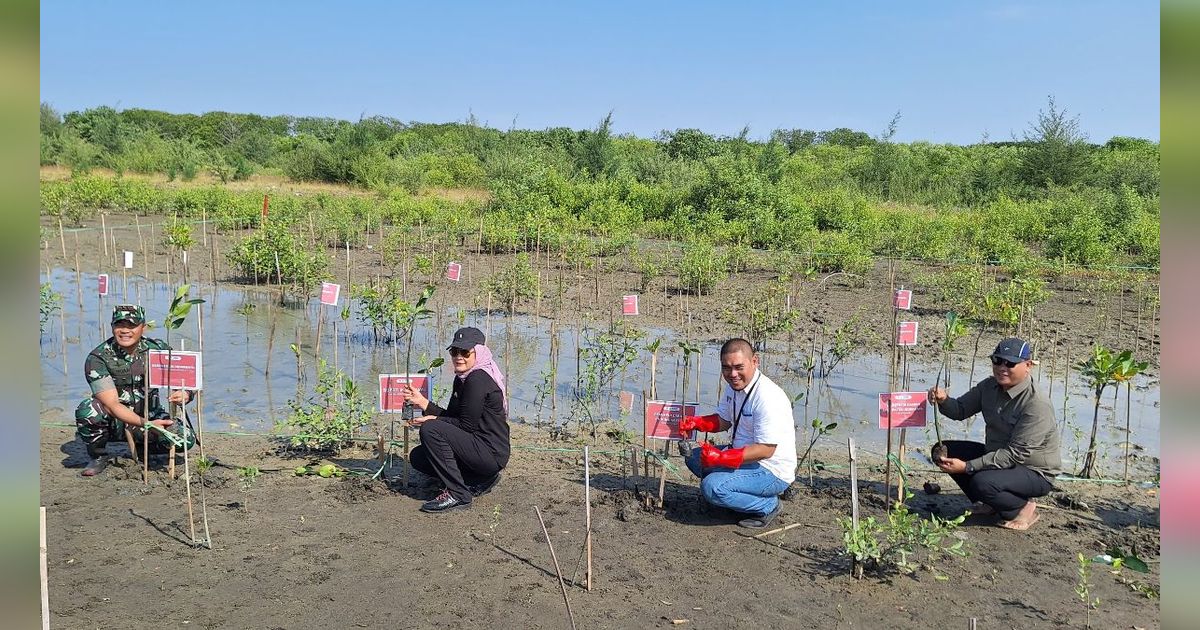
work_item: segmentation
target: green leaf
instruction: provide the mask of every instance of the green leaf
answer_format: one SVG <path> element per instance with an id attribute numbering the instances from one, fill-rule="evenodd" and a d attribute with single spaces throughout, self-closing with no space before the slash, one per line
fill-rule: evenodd
<path id="1" fill-rule="evenodd" d="M 443 357 L 436 358 L 430 363 L 429 368 L 430 369 L 441 367 L 446 362 Z"/>

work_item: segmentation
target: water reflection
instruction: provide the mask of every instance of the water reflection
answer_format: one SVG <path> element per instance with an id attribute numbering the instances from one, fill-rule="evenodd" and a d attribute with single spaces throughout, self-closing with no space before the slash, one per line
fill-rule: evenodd
<path id="1" fill-rule="evenodd" d="M 318 323 L 321 319 L 320 358 L 346 371 L 373 400 L 377 373 L 404 372 L 407 347 L 373 342 L 370 328 L 358 323 L 353 301 L 350 320 L 341 320 L 339 308 L 321 306 L 315 299 L 304 305 L 280 305 L 273 291 L 193 285 L 192 295 L 207 300 L 169 340 L 176 349 L 204 350 L 205 428 L 266 431 L 288 414 L 287 402 L 310 388 L 315 380 Z M 548 424 L 569 422 L 577 374 L 576 347 L 586 341 L 578 326 L 553 326 L 548 319 L 513 317 L 448 305 L 436 319 L 424 322 L 413 335 L 411 365 L 414 369 L 441 355 L 455 328 L 462 324 L 490 331 L 488 343 L 507 375 L 513 421 Z M 41 275 L 64 297 L 63 309 L 46 323 L 41 346 L 42 407 L 70 422 L 72 409 L 87 392 L 81 368 L 87 352 L 110 334 L 108 317 L 124 290 L 131 300 L 140 297 L 149 319 L 161 321 L 175 289 L 134 276 L 113 281 L 114 294 L 103 298 L 96 296 L 96 275 L 55 268 Z M 888 389 L 888 359 L 871 353 L 847 358 L 829 377 L 810 380 L 802 368 L 807 347 L 789 355 L 782 345 L 763 355 L 762 369 L 794 398 L 803 393 L 794 411 L 802 442 L 813 418 L 839 423 L 838 439 L 851 432 L 864 448 L 882 450 L 886 434 L 876 428 L 877 394 Z M 683 389 L 682 358 L 675 331 L 644 327 L 637 360 L 618 375 L 601 394 L 596 415 L 621 419 L 640 433 L 640 401 L 651 385 L 649 342 L 662 337 L 654 383 L 659 398 L 680 398 Z M 1064 390 L 1061 372 L 1051 382 L 1045 364 L 1033 372 L 1040 387 L 1049 388 L 1063 434 L 1064 458 L 1069 467 L 1091 427 L 1092 394 L 1075 373 Z M 1131 442 L 1155 457 L 1159 452 L 1159 384 L 1142 376 L 1135 383 L 1131 404 Z M 719 387 L 718 343 L 703 344 L 687 379 L 688 399 L 700 401 L 702 414 L 713 408 Z M 1124 444 L 1125 389 L 1121 389 L 1114 414 L 1111 387 L 1103 400 L 1100 441 L 1115 458 Z M 913 359 L 907 364 L 910 390 L 928 389 L 939 366 Z M 943 421 L 943 437 L 982 439 L 982 422 L 977 418 L 967 422 Z M 950 390 L 955 395 L 967 390 L 968 360 L 960 355 L 953 366 Z M 934 440 L 932 426 L 908 431 L 909 445 L 921 452 Z M 444 401 L 453 372 L 446 366 L 435 371 L 435 395 Z M 623 413 L 618 401 L 620 390 L 634 393 L 633 413 Z M 975 364 L 976 377 L 990 373 L 984 357 Z M 557 373 L 551 384 L 552 346 L 556 348 Z M 166 330 L 158 329 L 149 336 L 167 338 Z"/>

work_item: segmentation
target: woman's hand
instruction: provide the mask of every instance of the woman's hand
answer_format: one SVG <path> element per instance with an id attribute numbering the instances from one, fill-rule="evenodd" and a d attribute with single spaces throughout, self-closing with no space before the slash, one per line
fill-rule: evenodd
<path id="1" fill-rule="evenodd" d="M 437 416 L 431 415 L 424 415 L 419 417 L 414 418 L 407 421 L 406 424 L 411 427 L 419 427 L 428 421 L 433 420 L 437 418 Z"/>
<path id="2" fill-rule="evenodd" d="M 404 387 L 404 396 L 407 404 L 414 406 L 423 411 L 429 404 L 429 400 L 421 393 L 420 389 L 409 384 Z"/>

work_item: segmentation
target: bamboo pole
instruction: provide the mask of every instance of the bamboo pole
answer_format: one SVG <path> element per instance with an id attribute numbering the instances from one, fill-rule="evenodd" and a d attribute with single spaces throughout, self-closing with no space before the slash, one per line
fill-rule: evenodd
<path id="1" fill-rule="evenodd" d="M 576 630 L 576 625 L 560 567 L 547 529 L 539 507 L 535 505 L 534 508 L 545 537 L 552 559 L 556 574 L 564 600 L 569 618 L 572 630 Z"/>
<path id="2" fill-rule="evenodd" d="M 592 588 L 592 538 L 591 515 L 590 488 L 590 449 L 588 445 L 584 445 L 585 498 L 585 520 L 586 542 L 586 564 L 585 579 L 587 592 L 591 592 Z"/>
<path id="3" fill-rule="evenodd" d="M 102 212 L 100 213 L 101 225 L 101 240 L 103 244 L 103 248 L 105 259 L 109 256 L 108 240 L 107 239 L 108 230 L 106 224 L 106 213 Z"/>
<path id="4" fill-rule="evenodd" d="M 149 413 L 149 397 L 148 393 L 149 389 L 149 364 L 148 351 L 144 351 L 141 357 L 143 364 L 143 464 L 143 483 L 148 486 L 149 470 L 149 450 L 150 430 L 147 426 L 150 424 Z"/>
<path id="5" fill-rule="evenodd" d="M 46 509 L 43 505 L 39 509 L 40 531 L 39 539 L 40 543 L 40 585 L 42 630 L 49 630 L 50 626 L 49 617 L 48 578 L 48 554 L 46 524 Z"/>
<path id="6" fill-rule="evenodd" d="M 852 530 L 855 534 L 858 532 L 859 520 L 858 483 L 856 448 L 853 436 L 847 438 L 850 473 L 851 495 L 851 508 Z M 852 577 L 855 577 L 855 569 L 853 561 L 852 564 Z"/>

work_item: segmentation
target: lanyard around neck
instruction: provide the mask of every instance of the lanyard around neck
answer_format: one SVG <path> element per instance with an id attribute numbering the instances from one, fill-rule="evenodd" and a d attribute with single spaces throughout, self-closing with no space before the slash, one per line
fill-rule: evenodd
<path id="1" fill-rule="evenodd" d="M 758 384 L 761 374 L 757 374 L 754 381 L 746 392 L 745 397 L 735 416 L 731 433 L 731 445 L 736 437 L 737 430 L 740 424 L 740 419 L 742 416 L 745 407 Z M 736 401 L 736 391 L 734 397 Z"/>

